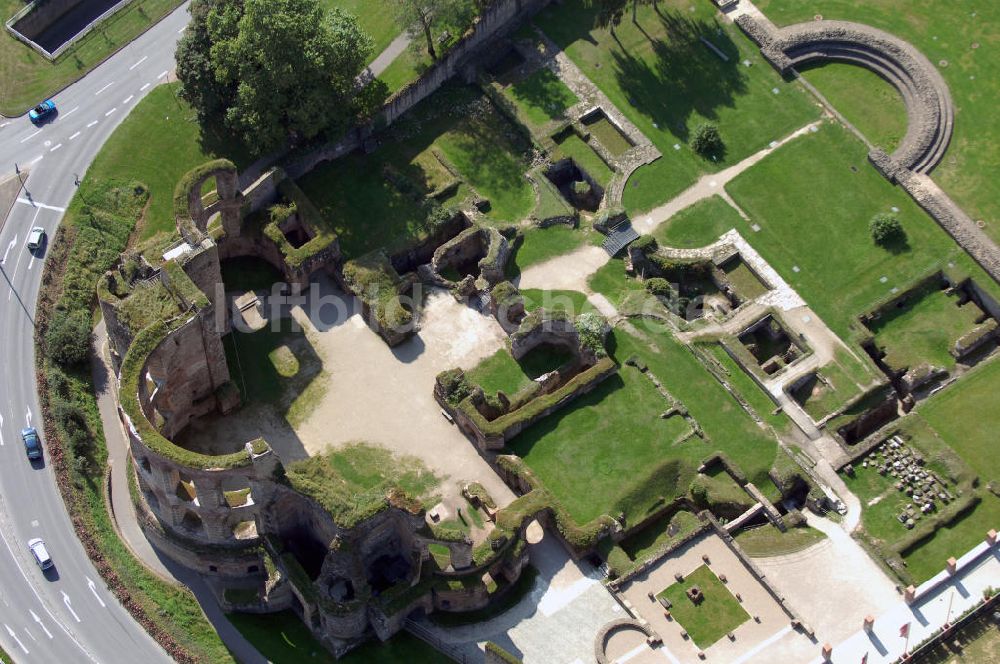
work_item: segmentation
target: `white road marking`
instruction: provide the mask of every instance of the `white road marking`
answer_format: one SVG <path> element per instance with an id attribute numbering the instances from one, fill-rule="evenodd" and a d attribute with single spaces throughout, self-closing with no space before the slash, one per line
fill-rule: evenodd
<path id="1" fill-rule="evenodd" d="M 94 120 L 86 125 L 86 128 L 89 128 L 97 124 L 98 124 L 99 121 L 98 120 Z"/>
<path id="2" fill-rule="evenodd" d="M 5 123 L 0 124 L 0 128 L 2 128 L 7 126 L 11 123 L 9 121 L 7 122 L 3 122 Z"/>
<path id="3" fill-rule="evenodd" d="M 30 589 L 41 606 L 46 613 L 81 651 L 86 655 L 89 660 L 95 664 L 99 664 L 93 656 L 61 622 L 55 617 L 42 600 L 35 586 L 24 571 L 13 550 L 1 527 L 0 529 L 0 537 L 9 553 L 26 584 Z"/>
<path id="4" fill-rule="evenodd" d="M 54 211 L 59 212 L 65 212 L 67 208 L 38 203 L 34 201 L 23 198 L 18 198 L 17 201 L 19 203 L 29 205 L 41 209 L 45 209 Z"/>
<path id="5" fill-rule="evenodd" d="M 30 407 L 26 409 L 26 425 L 27 427 L 31 427 L 32 414 Z"/>
<path id="6" fill-rule="evenodd" d="M 30 652 L 27 649 L 17 636 L 13 629 L 5 623 L 4 626 L 9 634 L 14 640 L 26 656 Z"/>
<path id="7" fill-rule="evenodd" d="M 62 115 L 63 119 L 64 118 L 79 110 L 79 106 L 77 106 L 63 114 Z"/>
<path id="8" fill-rule="evenodd" d="M 148 56 L 143 56 L 143 57 L 131 66 L 129 67 L 129 71 L 132 71 L 146 60 L 148 59 Z"/>
<path id="9" fill-rule="evenodd" d="M 113 85 L 114 85 L 114 81 L 112 81 L 97 91 L 95 92 L 95 96 L 99 95 L 109 88 Z"/>
<path id="10" fill-rule="evenodd" d="M 37 163 L 43 159 L 45 155 L 39 155 L 39 156 L 29 162 L 28 165 L 33 165 Z"/>
<path id="11" fill-rule="evenodd" d="M 64 603 L 69 612 L 78 623 L 82 622 L 81 620 L 72 607 L 70 598 L 65 591 L 61 591 L 63 598 Z"/>
<path id="12" fill-rule="evenodd" d="M 123 104 L 127 104 L 128 103 L 134 98 L 134 95 L 130 95 L 122 101 Z"/>
<path id="13" fill-rule="evenodd" d="M 185 24 L 185 26 L 181 28 L 178 30 L 178 34 L 183 33 L 186 29 L 187 26 Z"/>
<path id="14" fill-rule="evenodd" d="M 42 129 L 40 129 L 29 135 L 20 141 L 22 144 L 29 140 L 40 133 L 41 133 Z"/>
<path id="15" fill-rule="evenodd" d="M 90 590 L 100 604 L 102 608 L 107 608 L 105 603 L 98 594 L 96 589 L 96 585 L 94 581 L 88 577 L 87 578 L 88 586 Z"/>
<path id="16" fill-rule="evenodd" d="M 77 131 L 69 137 L 69 140 L 73 140 L 81 134 L 81 132 L 79 131 Z"/>
<path id="17" fill-rule="evenodd" d="M 114 113 L 117 109 L 116 107 L 115 107 L 105 113 L 105 117 L 107 117 Z"/>
<path id="18" fill-rule="evenodd" d="M 17 260 L 13 271 L 11 274 L 11 282 L 13 281 L 13 277 L 16 276 L 22 258 L 25 252 L 19 252 Z M 38 216 L 41 210 L 39 207 L 36 211 L 31 223 L 30 223 L 28 227 L 33 227 Z M 12 282 L 9 287 L 10 291 L 8 295 L 8 300 L 10 300 L 13 293 L 13 287 Z M 30 414 L 30 408 L 29 411 Z"/>
<path id="19" fill-rule="evenodd" d="M 139 91 L 141 92 L 146 90 L 146 89 L 150 87 L 150 83 L 145 83 L 144 85 L 140 87 Z"/>
<path id="20" fill-rule="evenodd" d="M 54 637 L 44 624 L 39 616 L 33 611 L 29 609 L 29 612 L 34 620 L 40 627 L 50 640 Z"/>
<path id="21" fill-rule="evenodd" d="M 0 416 L 0 446 L 4 446 L 4 442 L 2 433 L 3 417 L 1 413 Z"/>
<path id="22" fill-rule="evenodd" d="M 26 627 L 24 628 L 23 628 L 28 637 L 32 639 L 32 641 L 37 642 L 37 640 Z"/>
<path id="23" fill-rule="evenodd" d="M 168 75 L 168 71 L 166 69 L 157 76 L 158 79 L 166 77 Z"/>
<path id="24" fill-rule="evenodd" d="M 0 259 L 0 265 L 5 264 L 7 258 L 10 251 L 16 246 L 17 240 L 17 235 L 15 235 L 14 239 L 11 240 L 6 250 L 2 259 Z M 2 425 L 2 416 L 0 416 L 0 425 Z"/>
<path id="25" fill-rule="evenodd" d="M 54 152 L 62 147 L 62 145 L 64 144 L 60 143 L 50 148 L 50 152 Z"/>

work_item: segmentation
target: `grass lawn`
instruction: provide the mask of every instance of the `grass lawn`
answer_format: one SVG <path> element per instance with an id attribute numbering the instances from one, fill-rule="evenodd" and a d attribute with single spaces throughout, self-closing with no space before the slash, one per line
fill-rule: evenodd
<path id="1" fill-rule="evenodd" d="M 876 376 L 874 367 L 867 363 L 859 360 L 843 349 L 838 349 L 835 354 L 834 359 L 819 369 L 816 373 L 818 377 L 801 385 L 792 396 L 804 409 L 817 422 L 841 408 L 872 384 Z"/>
<path id="2" fill-rule="evenodd" d="M 280 330 L 275 331 L 269 326 L 252 333 L 234 332 L 222 338 L 233 382 L 241 391 L 244 402 L 255 402 L 273 405 L 293 425 L 304 420 L 310 413 L 326 391 L 328 382 L 322 364 L 311 343 L 301 329 L 293 332 L 291 319 L 282 319 Z"/>
<path id="3" fill-rule="evenodd" d="M 370 60 L 374 60 L 402 31 L 394 18 L 394 8 L 390 0 L 320 0 L 320 5 L 327 9 L 339 8 L 356 17 L 361 28 L 372 38 L 374 46 Z"/>
<path id="4" fill-rule="evenodd" d="M 593 148 L 574 133 L 568 132 L 557 142 L 557 146 L 552 159 L 557 160 L 568 158 L 572 159 L 577 166 L 591 176 L 597 183 L 606 188 L 614 173 L 613 171 Z"/>
<path id="5" fill-rule="evenodd" d="M 776 404 L 739 364 L 732 358 L 719 343 L 702 345 L 703 350 L 707 350 L 721 365 L 727 373 L 725 377 L 730 386 L 739 393 L 762 419 L 778 431 L 784 430 L 790 423 L 788 417 L 783 413 L 774 414 Z"/>
<path id="6" fill-rule="evenodd" d="M 888 312 L 870 325 L 878 347 L 886 351 L 885 362 L 895 369 L 911 368 L 925 362 L 949 370 L 955 366 L 955 360 L 949 351 L 957 340 L 975 327 L 978 318 L 984 313 L 972 300 L 959 306 L 957 294 L 948 295 L 944 290 L 931 290 L 905 306 Z"/>
<path id="7" fill-rule="evenodd" d="M 187 171 L 211 159 L 222 156 L 233 159 L 239 165 L 248 161 L 244 155 L 216 152 L 202 144 L 198 125 L 190 107 L 176 96 L 179 84 L 158 85 L 135 107 L 104 145 L 85 175 L 89 180 L 120 179 L 134 179 L 146 184 L 150 192 L 150 203 L 139 229 L 139 240 L 165 241 L 176 234 L 172 198 L 177 183 Z"/>
<path id="8" fill-rule="evenodd" d="M 685 405 L 704 430 L 709 443 L 687 435 L 691 427 L 678 415 L 665 420 L 659 417 L 669 406 L 644 375 L 632 366 L 622 365 L 619 375 L 606 380 L 592 392 L 536 424 L 508 443 L 511 451 L 521 456 L 578 522 L 584 523 L 602 514 L 625 512 L 628 523 L 636 523 L 666 502 L 687 492 L 700 462 L 717 450 L 725 451 L 753 482 L 767 486 L 767 473 L 775 457 L 776 445 L 750 418 L 689 351 L 664 333 L 647 331 L 648 340 L 642 340 L 616 328 L 609 341 L 611 352 L 620 364 L 633 355 L 647 364 L 671 395 Z"/>
<path id="9" fill-rule="evenodd" d="M 679 248 L 698 248 L 714 243 L 723 234 L 734 228 L 746 237 L 752 232 L 749 222 L 743 219 L 736 210 L 718 195 L 700 201 L 676 214 L 656 228 L 653 234 L 660 245 Z"/>
<path id="10" fill-rule="evenodd" d="M 649 524 L 639 531 L 631 534 L 618 544 L 633 562 L 638 562 L 643 560 L 657 551 L 669 541 L 678 539 L 698 527 L 701 523 L 695 515 L 688 511 L 682 510 L 672 514 L 668 513 Z"/>
<path id="11" fill-rule="evenodd" d="M 520 81 L 512 84 L 504 90 L 504 94 L 511 99 L 528 122 L 537 127 L 543 126 L 550 121 L 563 117 L 564 112 L 579 101 L 575 95 L 550 69 L 543 67 Z"/>
<path id="12" fill-rule="evenodd" d="M 793 286 L 831 329 L 844 339 L 849 338 L 849 327 L 855 316 L 879 299 L 890 295 L 893 288 L 905 288 L 915 279 L 950 260 L 963 266 L 982 283 L 988 282 L 949 236 L 901 190 L 891 185 L 867 164 L 865 146 L 837 125 L 826 123 L 816 132 L 789 143 L 732 181 L 726 188 L 738 204 L 762 230 L 744 235 L 767 261 Z M 908 239 L 907 246 L 888 251 L 872 242 L 867 223 L 875 214 L 896 207 Z"/>
<path id="13" fill-rule="evenodd" d="M 322 165 L 298 181 L 337 233 L 345 257 L 357 257 L 378 247 L 413 241 L 424 235 L 426 215 L 419 203 L 393 186 L 383 175 L 383 168 L 388 165 L 401 172 L 427 193 L 434 189 L 441 172 L 430 150 L 437 148 L 462 175 L 466 182 L 491 201 L 490 217 L 497 219 L 517 221 L 527 216 L 534 205 L 534 191 L 524 174 L 528 167 L 530 148 L 527 139 L 498 112 L 483 95 L 470 87 L 449 86 L 436 93 L 415 108 L 384 137 L 380 149 L 369 155 L 354 154 Z"/>
<path id="14" fill-rule="evenodd" d="M 626 152 L 633 147 L 629 141 L 618 128 L 613 125 L 608 118 L 602 116 L 595 120 L 585 123 L 587 129 L 613 156 L 618 157 Z"/>
<path id="15" fill-rule="evenodd" d="M 227 291 L 238 290 L 271 291 L 275 283 L 283 282 L 285 276 L 266 261 L 257 257 L 244 256 L 225 260 L 221 262 L 222 277 Z"/>
<path id="16" fill-rule="evenodd" d="M 162 17 L 181 4 L 181 0 L 135 0 L 78 42 L 53 62 L 47 59 L 3 30 L 0 34 L 0 114 L 11 116 L 19 115 L 42 100 L 82 77 L 106 58 L 144 32 Z M 25 7 L 23 0 L 1 0 L 3 22 Z"/>
<path id="17" fill-rule="evenodd" d="M 408 632 L 401 632 L 385 643 L 373 639 L 339 659 L 335 659 L 313 636 L 297 616 L 291 610 L 273 614 L 262 615 L 230 613 L 227 617 L 246 639 L 251 642 L 268 661 L 274 664 L 301 664 L 305 663 L 328 664 L 448 664 L 451 660 Z"/>
<path id="18" fill-rule="evenodd" d="M 552 311 L 560 311 L 565 312 L 573 316 L 577 316 L 583 313 L 595 311 L 595 307 L 591 304 L 583 292 L 568 290 L 552 290 L 526 289 L 520 292 L 524 299 L 526 312 L 530 312 L 542 308 Z"/>
<path id="19" fill-rule="evenodd" d="M 558 368 L 570 360 L 571 356 L 561 349 L 541 346 L 529 352 L 519 361 L 515 361 L 507 349 L 501 349 L 481 362 L 466 374 L 470 381 L 481 386 L 486 394 L 491 395 L 501 391 L 510 396 L 515 395 L 531 385 L 536 378 Z"/>
<path id="20" fill-rule="evenodd" d="M 783 555 L 799 552 L 822 540 L 826 537 L 823 533 L 808 526 L 792 528 L 783 533 L 771 525 L 766 525 L 756 528 L 745 530 L 736 535 L 736 541 L 748 556 L 755 557 L 763 557 Z"/>
<path id="21" fill-rule="evenodd" d="M 768 288 L 745 262 L 740 259 L 730 259 L 721 267 L 737 295 L 744 300 L 752 300 L 768 292 Z"/>
<path id="22" fill-rule="evenodd" d="M 570 252 L 592 241 L 602 240 L 603 236 L 597 237 L 596 232 L 580 228 L 575 229 L 562 224 L 557 224 L 546 228 L 535 228 L 525 231 L 521 240 L 515 249 L 507 269 L 512 277 L 518 275 L 520 271 L 530 266 Z"/>
<path id="23" fill-rule="evenodd" d="M 1000 40 L 1000 4 L 986 0 L 925 0 L 908 4 L 904 13 L 896 0 L 763 0 L 757 4 L 772 20 L 781 25 L 810 20 L 818 12 L 826 18 L 859 21 L 885 30 L 913 43 L 938 67 L 948 84 L 956 109 L 955 129 L 949 151 L 932 175 L 973 218 L 986 221 L 986 229 L 994 239 L 1000 238 L 1000 182 L 990 174 L 1000 171 L 1000 114 L 996 113 L 997 83 L 1000 78 L 1000 60 L 993 52 Z M 887 85 L 872 75 L 862 88 L 851 88 L 847 95 L 838 95 L 838 89 L 848 89 L 843 81 L 853 75 L 846 73 L 847 67 L 838 65 L 835 70 L 815 81 L 825 95 L 831 90 L 831 100 L 846 117 L 859 119 L 861 129 L 879 135 L 878 125 L 885 122 L 882 111 L 873 110 L 871 101 L 885 98 Z"/>
<path id="24" fill-rule="evenodd" d="M 708 566 L 702 565 L 685 577 L 683 581 L 671 585 L 657 595 L 670 601 L 672 605 L 670 610 L 673 617 L 688 633 L 695 644 L 702 649 L 711 645 L 750 619 L 749 615 L 726 587 Z M 697 605 L 686 596 L 686 591 L 693 586 L 698 586 L 705 598 Z"/>
<path id="25" fill-rule="evenodd" d="M 625 207 L 633 214 L 664 203 L 693 182 L 702 173 L 729 166 L 815 119 L 819 112 L 801 86 L 786 83 L 763 60 L 755 46 L 734 27 L 718 19 L 712 4 L 661 0 L 658 12 L 650 7 L 639 8 L 639 26 L 625 19 L 615 31 L 617 39 L 606 29 L 593 29 L 595 8 L 586 7 L 581 0 L 547 6 L 534 21 L 610 99 L 663 153 L 662 159 L 638 170 L 630 179 L 624 198 Z M 703 121 L 717 122 L 728 150 L 717 163 L 697 156 L 686 146 L 692 130 Z M 730 57 L 726 63 L 700 41 L 703 36 Z M 750 68 L 741 63 L 750 60 Z"/>

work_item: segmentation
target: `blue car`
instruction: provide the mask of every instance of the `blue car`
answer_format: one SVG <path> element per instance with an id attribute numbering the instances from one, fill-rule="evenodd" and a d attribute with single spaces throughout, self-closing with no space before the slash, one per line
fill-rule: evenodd
<path id="1" fill-rule="evenodd" d="M 42 458 L 42 447 L 40 439 L 35 428 L 31 427 L 22 430 L 21 433 L 28 459 L 34 461 Z"/>
<path id="2" fill-rule="evenodd" d="M 50 99 L 39 104 L 29 111 L 28 115 L 32 123 L 37 125 L 41 124 L 48 119 L 56 114 L 56 104 Z"/>

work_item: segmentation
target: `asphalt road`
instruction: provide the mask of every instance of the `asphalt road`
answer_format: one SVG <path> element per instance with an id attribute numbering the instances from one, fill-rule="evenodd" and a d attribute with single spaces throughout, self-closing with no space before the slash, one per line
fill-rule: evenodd
<path id="1" fill-rule="evenodd" d="M 19 662 L 49 662 L 151 663 L 172 661 L 107 590 L 75 535 L 49 465 L 33 467 L 26 458 L 19 431 L 29 423 L 40 427 L 34 368 L 33 319 L 44 254 L 34 257 L 25 246 L 29 228 L 43 226 L 51 238 L 76 190 L 76 185 L 103 144 L 135 104 L 174 69 L 174 47 L 189 19 L 186 4 L 85 77 L 54 97 L 60 115 L 43 127 L 34 127 L 26 116 L 0 119 L 0 177 L 28 168 L 29 177 L 0 234 L 0 436 L 0 644 Z M 55 573 L 43 574 L 28 553 L 26 541 L 42 536 L 55 563 Z"/>

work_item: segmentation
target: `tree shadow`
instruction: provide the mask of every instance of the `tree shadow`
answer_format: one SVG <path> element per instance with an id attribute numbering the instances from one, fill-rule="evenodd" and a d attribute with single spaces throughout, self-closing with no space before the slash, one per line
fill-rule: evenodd
<path id="1" fill-rule="evenodd" d="M 652 58 L 641 59 L 622 49 L 612 51 L 617 83 L 634 109 L 649 117 L 657 126 L 686 142 L 689 138 L 688 122 L 693 113 L 713 121 L 718 118 L 717 108 L 734 106 L 736 97 L 748 91 L 747 76 L 739 67 L 739 51 L 727 32 L 723 30 L 717 21 L 692 18 L 680 12 L 667 11 L 659 12 L 659 19 L 667 34 L 665 39 L 651 42 Z M 701 40 L 709 42 L 730 58 L 726 62 Z"/>

